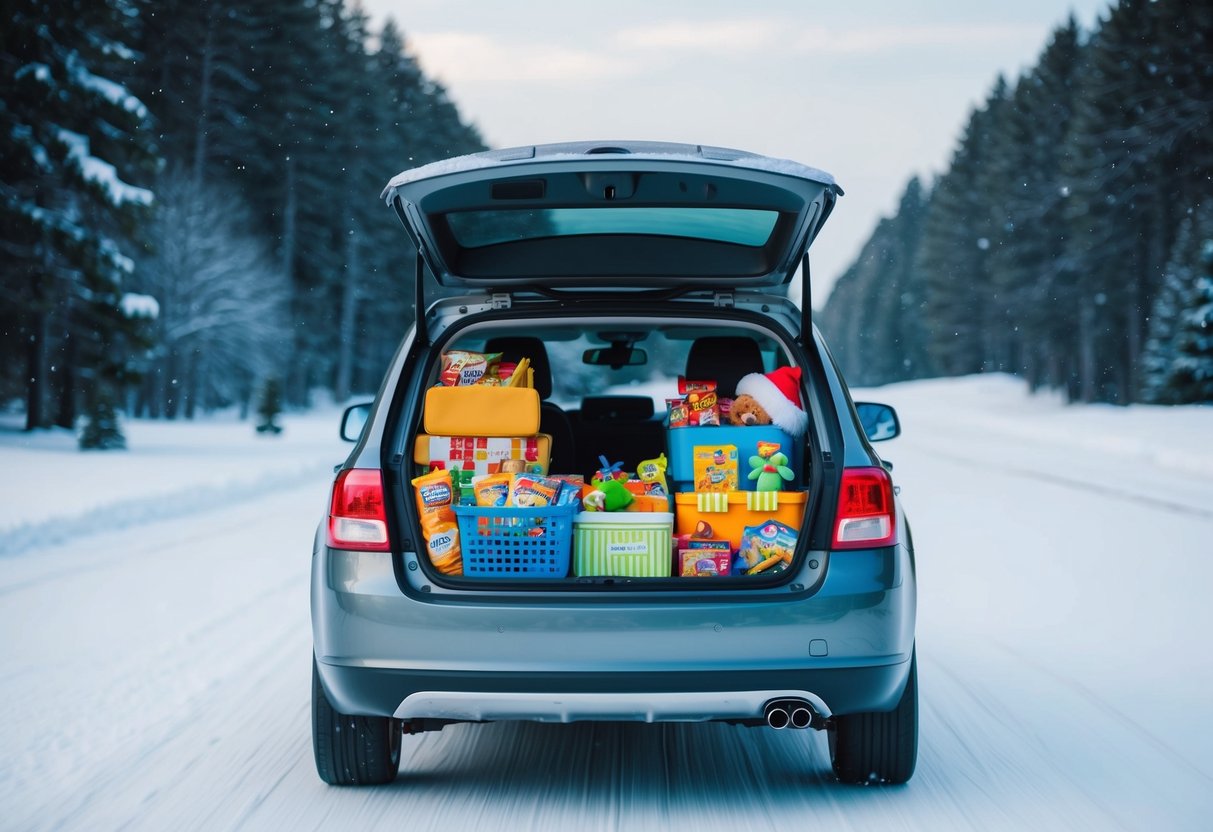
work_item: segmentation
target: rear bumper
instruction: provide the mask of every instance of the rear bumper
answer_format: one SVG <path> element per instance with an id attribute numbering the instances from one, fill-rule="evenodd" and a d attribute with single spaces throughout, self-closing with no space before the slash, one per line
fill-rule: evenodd
<path id="1" fill-rule="evenodd" d="M 477 721 L 523 719 L 547 722 L 602 720 L 656 722 L 761 719 L 766 702 L 785 697 L 809 700 L 821 718 L 840 713 L 892 710 L 903 691 L 909 669 L 908 661 L 874 667 L 767 671 L 614 673 L 559 673 L 427 672 L 318 663 L 322 683 L 333 704 L 343 713 L 389 715 L 404 719 L 426 718 Z"/>
<path id="2" fill-rule="evenodd" d="M 822 716 L 893 709 L 905 685 L 914 641 L 915 586 L 912 561 L 903 546 L 821 555 L 825 576 L 811 593 L 785 589 L 750 598 L 724 593 L 655 597 L 632 593 L 571 595 L 539 591 L 511 597 L 437 597 L 402 592 L 389 554 L 332 550 L 320 545 L 313 556 L 312 613 L 314 649 L 321 681 L 334 707 L 342 713 L 404 718 L 689 721 L 760 718 L 763 711 L 753 703 L 785 696 L 809 700 Z"/>

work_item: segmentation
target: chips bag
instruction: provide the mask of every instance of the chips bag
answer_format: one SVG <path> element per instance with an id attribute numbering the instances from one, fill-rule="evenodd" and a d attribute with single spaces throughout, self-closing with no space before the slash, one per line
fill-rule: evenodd
<path id="1" fill-rule="evenodd" d="M 462 564 L 458 525 L 452 507 L 455 500 L 455 492 L 450 470 L 435 470 L 411 481 L 414 487 L 420 523 L 431 563 L 443 574 L 452 575 L 462 574 Z"/>
<path id="2" fill-rule="evenodd" d="M 477 384 L 485 375 L 496 376 L 498 365 L 502 357 L 502 353 L 481 353 L 455 350 L 442 353 L 442 366 L 439 379 L 442 386 L 461 386 Z"/>

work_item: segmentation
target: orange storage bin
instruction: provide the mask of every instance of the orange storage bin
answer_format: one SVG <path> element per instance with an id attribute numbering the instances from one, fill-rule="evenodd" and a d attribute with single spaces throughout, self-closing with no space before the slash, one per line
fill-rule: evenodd
<path id="1" fill-rule="evenodd" d="M 807 504 L 808 492 L 752 492 L 740 491 L 716 494 L 689 492 L 675 493 L 675 534 L 692 534 L 702 520 L 712 527 L 713 537 L 728 539 L 734 549 L 738 549 L 744 528 L 774 519 L 798 531 L 802 525 Z"/>

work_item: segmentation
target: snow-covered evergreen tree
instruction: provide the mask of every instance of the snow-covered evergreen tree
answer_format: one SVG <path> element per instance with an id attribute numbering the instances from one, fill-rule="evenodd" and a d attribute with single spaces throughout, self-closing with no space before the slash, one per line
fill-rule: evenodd
<path id="1" fill-rule="evenodd" d="M 1213 403 L 1213 238 L 1206 238 L 1201 241 L 1199 272 L 1195 279 L 1189 307 L 1182 313 L 1175 336 L 1175 353 L 1167 383 L 1174 401 L 1188 403 Z"/>
<path id="2" fill-rule="evenodd" d="M 5 161 L 0 177 L 1 266 L 13 308 L 8 314 L 27 354 L 27 428 L 74 424 L 78 400 L 82 401 L 88 422 L 110 436 L 101 446 L 121 446 L 111 435 L 119 428 L 109 416 L 118 402 L 128 364 L 123 345 L 138 337 L 142 319 L 123 312 L 124 286 L 133 268 L 133 231 L 154 199 L 151 191 L 134 183 L 149 173 L 155 153 L 147 108 L 121 84 L 111 80 L 115 69 L 136 57 L 123 43 L 138 20 L 138 7 L 126 0 L 16 0 L 0 48 L 0 76 L 6 93 L 0 104 L 0 155 Z"/>

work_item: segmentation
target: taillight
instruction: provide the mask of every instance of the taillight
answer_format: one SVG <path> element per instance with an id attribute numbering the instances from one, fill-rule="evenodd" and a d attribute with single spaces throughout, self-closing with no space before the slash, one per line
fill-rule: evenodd
<path id="1" fill-rule="evenodd" d="M 882 467 L 846 468 L 843 471 L 832 545 L 832 549 L 869 548 L 893 545 L 896 541 L 896 520 L 891 477 Z"/>
<path id="2" fill-rule="evenodd" d="M 339 474 L 334 485 L 328 525 L 328 545 L 333 548 L 367 551 L 389 551 L 382 473 L 377 469 L 346 469 Z"/>

